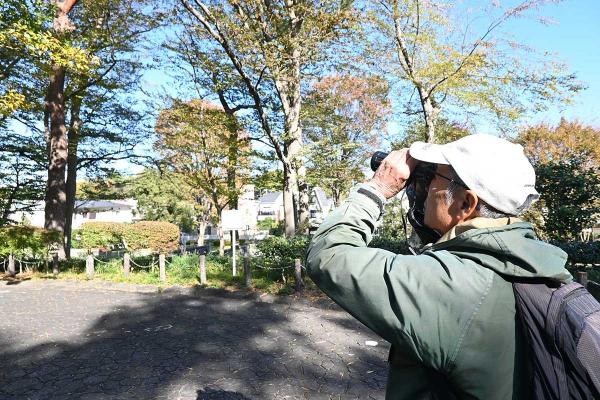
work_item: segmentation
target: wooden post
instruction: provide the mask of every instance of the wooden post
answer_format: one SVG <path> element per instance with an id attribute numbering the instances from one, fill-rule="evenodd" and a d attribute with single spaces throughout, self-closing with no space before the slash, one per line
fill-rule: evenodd
<path id="1" fill-rule="evenodd" d="M 54 276 L 58 275 L 59 271 L 59 265 L 58 258 L 58 254 L 54 254 L 53 257 L 52 261 L 53 269 L 53 274 Z"/>
<path id="2" fill-rule="evenodd" d="M 130 254 L 128 253 L 124 253 L 123 258 L 123 269 L 124 275 L 126 278 L 129 277 L 130 271 Z"/>
<path id="3" fill-rule="evenodd" d="M 582 285 L 583 287 L 587 287 L 588 280 L 587 273 L 588 272 L 582 271 L 577 271 L 577 274 L 576 281 Z"/>
<path id="4" fill-rule="evenodd" d="M 207 280 L 206 273 L 206 256 L 204 255 L 200 255 L 199 258 L 200 281 L 201 284 L 206 284 Z"/>
<path id="5" fill-rule="evenodd" d="M 94 276 L 95 271 L 94 268 L 94 260 L 93 255 L 89 254 L 87 257 L 86 262 L 86 275 L 88 279 L 92 279 Z"/>
<path id="6" fill-rule="evenodd" d="M 237 276 L 236 263 L 236 230 L 232 230 L 232 256 L 232 272 L 233 276 Z"/>
<path id="7" fill-rule="evenodd" d="M 165 256 L 164 254 L 160 254 L 159 257 L 159 265 L 160 281 L 166 281 L 166 275 L 165 260 Z"/>
<path id="8" fill-rule="evenodd" d="M 244 258 L 243 269 L 244 267 L 244 277 L 245 287 L 250 288 L 251 286 L 251 279 L 252 281 L 251 273 L 250 260 L 250 256 L 248 252 L 246 252 L 246 254 Z"/>
<path id="9" fill-rule="evenodd" d="M 299 259 L 295 259 L 295 291 L 301 291 L 304 287 L 304 283 L 302 279 L 301 270 L 302 265 L 301 264 L 301 260 Z"/>
<path id="10" fill-rule="evenodd" d="M 13 254 L 11 253 L 9 254 L 8 263 L 8 273 L 11 277 L 16 275 L 15 263 L 15 259 Z"/>

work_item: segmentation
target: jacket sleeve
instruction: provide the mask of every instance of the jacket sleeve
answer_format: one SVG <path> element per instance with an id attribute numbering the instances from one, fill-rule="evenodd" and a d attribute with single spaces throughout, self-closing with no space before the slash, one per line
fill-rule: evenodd
<path id="1" fill-rule="evenodd" d="M 372 237 L 380 212 L 377 203 L 365 195 L 354 191 L 344 203 L 330 214 L 314 235 L 308 250 L 308 273 L 315 283 L 332 299 L 365 325 L 393 345 L 400 351 L 438 370 L 448 367 L 456 355 L 462 337 L 466 332 L 470 320 L 476 309 L 477 301 L 482 301 L 486 291 L 480 288 L 492 283 L 490 278 L 484 274 L 472 282 L 457 286 L 455 280 L 460 279 L 447 264 L 458 262 L 455 257 L 446 252 L 414 256 L 400 255 L 384 250 L 367 247 Z"/>

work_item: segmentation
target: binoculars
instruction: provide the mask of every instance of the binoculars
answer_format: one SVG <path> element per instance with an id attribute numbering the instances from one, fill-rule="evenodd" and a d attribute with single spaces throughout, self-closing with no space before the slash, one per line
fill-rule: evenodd
<path id="1" fill-rule="evenodd" d="M 380 151 L 377 151 L 372 155 L 370 163 L 370 168 L 371 166 L 372 171 L 376 171 L 380 165 L 383 160 L 387 157 L 389 153 L 384 152 Z"/>

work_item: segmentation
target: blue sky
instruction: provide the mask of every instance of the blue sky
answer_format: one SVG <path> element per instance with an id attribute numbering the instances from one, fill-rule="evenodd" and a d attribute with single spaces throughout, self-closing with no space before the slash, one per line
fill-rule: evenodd
<path id="1" fill-rule="evenodd" d="M 582 122 L 600 128 L 600 0 L 571 0 L 556 4 L 551 4 L 544 7 L 540 12 L 543 16 L 553 19 L 555 23 L 551 25 L 544 25 L 525 19 L 512 22 L 509 26 L 515 37 L 520 39 L 524 43 L 537 49 L 553 52 L 575 72 L 580 80 L 587 84 L 588 88 L 580 94 L 573 104 L 559 108 L 555 107 L 546 112 L 536 116 L 538 120 L 555 124 L 559 122 L 561 115 L 570 119 L 578 119 Z"/>

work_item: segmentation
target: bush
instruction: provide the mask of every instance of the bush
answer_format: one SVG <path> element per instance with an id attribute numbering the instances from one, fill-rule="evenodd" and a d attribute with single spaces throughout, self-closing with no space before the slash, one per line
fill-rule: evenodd
<path id="1" fill-rule="evenodd" d="M 309 242 L 309 237 L 300 235 L 289 239 L 277 236 L 270 237 L 258 243 L 257 247 L 262 260 L 262 265 L 267 268 L 279 268 L 292 267 L 296 258 L 304 260 L 306 256 L 307 249 Z M 293 267 L 288 269 L 293 272 Z"/>
<path id="2" fill-rule="evenodd" d="M 168 222 L 160 221 L 143 221 L 127 225 L 123 232 L 123 241 L 127 249 L 133 251 L 144 249 L 150 249 L 162 253 L 167 253 L 178 249 L 179 245 L 179 229 L 177 225 Z"/>
<path id="3" fill-rule="evenodd" d="M 568 262 L 572 263 L 593 264 L 600 264 L 600 242 L 562 241 L 551 241 L 550 243 L 560 248 L 568 254 Z"/>
<path id="4" fill-rule="evenodd" d="M 17 225 L 13 226 L 8 226 L 0 228 L 0 256 L 6 256 L 12 253 L 19 257 L 47 257 L 50 245 L 60 240 L 60 234 L 55 231 L 50 231 L 40 228 L 22 225 Z"/>
<path id="5" fill-rule="evenodd" d="M 387 250 L 397 254 L 411 254 L 408 248 L 406 241 L 403 239 L 399 239 L 380 236 L 375 238 L 369 243 L 369 247 L 374 248 L 378 248 Z"/>
<path id="6" fill-rule="evenodd" d="M 122 244 L 123 233 L 127 225 L 123 223 L 107 222 L 87 222 L 82 225 L 80 229 L 76 230 L 73 235 L 76 240 L 76 245 L 88 250 L 94 248 L 111 248 Z"/>

